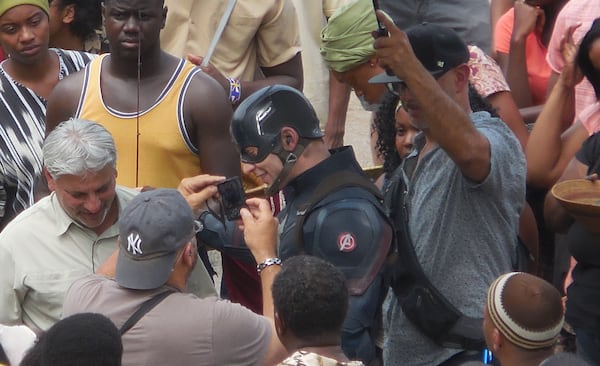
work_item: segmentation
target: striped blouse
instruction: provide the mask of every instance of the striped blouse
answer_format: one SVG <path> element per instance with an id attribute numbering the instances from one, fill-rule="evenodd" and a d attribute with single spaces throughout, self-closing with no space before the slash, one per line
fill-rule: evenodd
<path id="1" fill-rule="evenodd" d="M 0 228 L 4 227 L 14 216 L 34 203 L 34 186 L 42 171 L 42 145 L 45 132 L 46 107 L 47 101 L 30 89 L 16 81 L 3 69 L 3 61 L 0 65 Z M 95 55 L 82 52 L 57 49 L 50 49 L 58 55 L 60 67 L 59 78 L 60 79 L 83 68 Z"/>

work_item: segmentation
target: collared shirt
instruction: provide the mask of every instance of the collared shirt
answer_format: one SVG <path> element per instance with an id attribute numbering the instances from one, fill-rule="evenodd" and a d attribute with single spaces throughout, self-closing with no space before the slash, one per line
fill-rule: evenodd
<path id="1" fill-rule="evenodd" d="M 118 224 L 114 224 L 98 236 L 93 231 L 78 224 L 63 210 L 54 192 L 15 218 L 0 234 L 0 323 L 13 324 L 23 323 L 31 328 L 45 330 L 60 319 L 65 292 L 74 280 L 94 272 L 112 253 L 117 248 Z M 120 215 L 124 206 L 138 192 L 122 187 L 117 187 L 117 196 Z"/>
<path id="2" fill-rule="evenodd" d="M 491 117 L 489 113 L 481 111 L 469 114 L 474 126 L 488 140 L 490 148 L 490 171 L 485 179 L 478 183 L 466 178 L 442 146 L 437 146 L 422 154 L 425 143 L 425 134 L 416 135 L 413 152 L 404 160 L 405 164 L 419 160 L 407 183 L 405 201 L 408 218 L 408 229 L 415 254 L 424 273 L 432 284 L 454 307 L 467 316 L 479 318 L 486 299 L 487 289 L 493 280 L 503 273 L 511 271 L 516 260 L 516 250 L 519 215 L 525 201 L 525 183 L 526 169 L 524 155 L 514 135 L 501 120 Z M 418 329 L 405 315 L 397 297 L 390 291 L 383 306 L 384 341 L 383 356 L 385 365 L 439 365 L 462 350 L 453 348 L 442 348 Z"/>
<path id="3" fill-rule="evenodd" d="M 242 80 L 249 81 L 261 78 L 259 68 L 277 66 L 290 60 L 301 50 L 297 16 L 291 0 L 246 0 L 237 2 L 210 61 L 223 75 Z M 188 53 L 204 56 L 227 6 L 227 1 L 166 0 L 165 5 L 169 10 L 165 27 L 161 33 L 161 47 L 166 51 L 179 57 L 187 57 Z"/>
<path id="4" fill-rule="evenodd" d="M 52 193 L 18 216 L 0 233 L 0 324 L 17 324 L 22 323 L 34 329 L 46 330 L 60 319 L 62 312 L 63 299 L 68 288 L 77 279 L 93 273 L 117 248 L 118 228 L 117 222 L 99 235 L 75 222 L 62 208 L 55 194 Z M 200 274 L 198 282 L 191 287 L 202 296 L 214 295 L 215 291 L 203 266 L 195 266 Z M 139 191 L 118 186 L 116 189 L 120 216 L 123 208 Z"/>

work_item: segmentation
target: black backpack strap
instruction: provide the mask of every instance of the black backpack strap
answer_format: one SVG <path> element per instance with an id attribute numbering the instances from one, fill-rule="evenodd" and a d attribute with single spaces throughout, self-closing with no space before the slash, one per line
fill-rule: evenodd
<path id="1" fill-rule="evenodd" d="M 133 313 L 121 327 L 119 330 L 120 334 L 123 335 L 137 323 L 142 317 L 155 307 L 167 297 L 176 291 L 169 289 L 155 295 L 141 304 L 139 308 Z"/>
<path id="2" fill-rule="evenodd" d="M 384 189 L 385 195 L 385 208 L 394 225 L 396 252 L 388 269 L 387 276 L 391 287 L 408 319 L 414 324 L 425 334 L 440 345 L 446 347 L 473 350 L 481 350 L 484 345 L 482 330 L 482 319 L 478 318 L 467 317 L 452 304 L 431 282 L 423 270 L 415 252 L 408 226 L 409 219 L 406 204 L 406 196 L 407 190 L 405 173 L 400 166 L 392 174 Z M 415 169 L 413 164 L 409 169 Z"/>
<path id="3" fill-rule="evenodd" d="M 332 175 L 328 177 L 318 185 L 304 205 L 299 208 L 296 221 L 295 234 L 297 246 L 300 253 L 305 254 L 303 226 L 308 215 L 314 208 L 318 204 L 325 198 L 331 194 L 344 188 L 353 187 L 359 187 L 364 189 L 374 196 L 378 201 L 383 202 L 383 196 L 380 190 L 366 177 L 351 171 L 344 171 Z"/>

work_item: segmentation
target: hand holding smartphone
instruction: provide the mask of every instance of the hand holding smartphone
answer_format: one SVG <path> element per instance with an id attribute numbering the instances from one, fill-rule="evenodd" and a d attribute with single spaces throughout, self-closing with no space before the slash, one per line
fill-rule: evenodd
<path id="1" fill-rule="evenodd" d="M 233 176 L 217 184 L 217 188 L 221 198 L 221 203 L 224 210 L 224 214 L 227 220 L 232 221 L 240 218 L 240 208 L 245 206 L 246 196 L 239 176 Z"/>
<path id="2" fill-rule="evenodd" d="M 387 28 L 385 27 L 377 17 L 377 14 L 375 14 L 377 20 L 378 28 L 376 32 L 377 33 L 377 37 L 375 38 L 384 37 L 388 37 L 389 35 Z M 378 0 L 372 0 L 373 6 L 375 12 L 380 9 L 379 6 Z M 390 69 L 386 67 L 385 70 L 386 74 L 391 76 L 394 75 L 393 71 Z"/>
<path id="3" fill-rule="evenodd" d="M 388 35 L 388 31 L 386 27 L 377 19 L 378 28 L 377 31 L 377 37 L 387 37 Z M 372 0 L 374 10 L 375 12 L 380 9 L 379 8 L 378 0 Z"/>

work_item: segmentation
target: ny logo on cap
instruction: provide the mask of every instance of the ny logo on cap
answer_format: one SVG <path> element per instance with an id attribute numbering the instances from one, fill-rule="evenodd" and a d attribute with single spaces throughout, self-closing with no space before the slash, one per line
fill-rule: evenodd
<path id="1" fill-rule="evenodd" d="M 142 242 L 140 237 L 139 234 L 135 233 L 131 233 L 127 238 L 128 243 L 127 247 L 127 251 L 134 255 L 142 255 L 143 253 L 141 249 L 141 246 Z"/>

